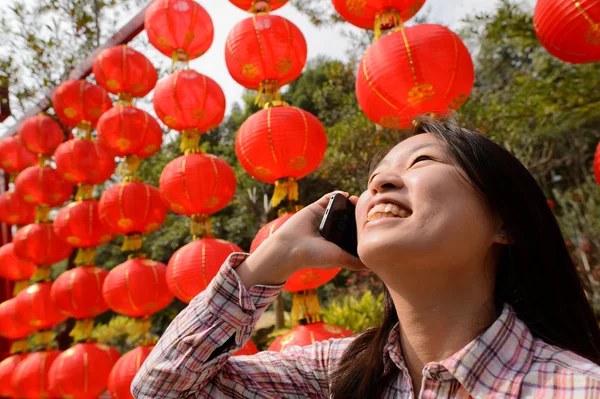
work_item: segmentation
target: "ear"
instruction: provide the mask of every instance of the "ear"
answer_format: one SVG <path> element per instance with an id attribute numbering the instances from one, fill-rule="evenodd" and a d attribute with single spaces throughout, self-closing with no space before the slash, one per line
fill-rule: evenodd
<path id="1" fill-rule="evenodd" d="M 494 238 L 493 242 L 498 244 L 505 245 L 514 244 L 515 240 L 514 239 L 511 235 L 509 231 L 504 228 L 504 226 L 501 226 L 501 227 L 496 234 Z"/>

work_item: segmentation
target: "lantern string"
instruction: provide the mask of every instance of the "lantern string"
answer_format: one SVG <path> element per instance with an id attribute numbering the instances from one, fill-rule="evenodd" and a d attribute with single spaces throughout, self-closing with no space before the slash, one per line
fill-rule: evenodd
<path id="1" fill-rule="evenodd" d="M 50 267 L 46 267 L 40 266 L 39 265 L 35 267 L 33 274 L 30 280 L 34 282 L 50 282 L 51 269 Z"/>
<path id="2" fill-rule="evenodd" d="M 381 37 L 383 31 L 393 29 L 395 31 L 402 27 L 403 24 L 401 16 L 398 10 L 394 9 L 388 9 L 378 13 L 375 18 L 374 28 L 375 34 L 375 41 Z"/>
<path id="3" fill-rule="evenodd" d="M 287 197 L 290 202 L 298 200 L 298 184 L 295 178 L 291 177 L 286 178 L 275 180 L 275 186 L 273 196 L 271 200 L 272 207 L 275 207 L 279 205 L 283 199 Z"/>
<path id="4" fill-rule="evenodd" d="M 180 151 L 185 154 L 203 152 L 200 148 L 200 139 L 201 133 L 199 129 L 195 128 L 185 129 L 181 132 L 181 138 Z"/>
<path id="5" fill-rule="evenodd" d="M 309 290 L 307 291 L 301 291 L 292 294 L 292 307 L 291 314 L 293 325 L 296 326 L 300 325 L 302 320 L 308 323 L 314 323 L 322 321 L 321 312 L 317 292 L 316 290 Z"/>
<path id="6" fill-rule="evenodd" d="M 40 204 L 42 205 L 37 205 L 35 208 L 35 222 L 38 223 L 46 223 L 50 221 L 50 219 L 49 214 L 51 209 L 49 205 L 45 204 Z"/>
<path id="7" fill-rule="evenodd" d="M 27 352 L 29 348 L 28 340 L 26 339 L 19 339 L 21 340 L 17 340 L 13 341 L 10 350 L 10 354 L 16 354 L 20 353 Z"/>
<path id="8" fill-rule="evenodd" d="M 94 319 L 82 319 L 76 321 L 73 329 L 69 332 L 69 336 L 72 337 L 75 343 L 86 341 L 90 342 L 92 333 L 94 326 Z"/>
<path id="9" fill-rule="evenodd" d="M 124 177 L 133 177 L 135 173 L 138 169 L 141 163 L 139 156 L 134 154 L 132 155 L 128 155 L 124 158 L 124 162 L 120 165 L 117 171 L 118 174 Z"/>
<path id="10" fill-rule="evenodd" d="M 77 254 L 73 263 L 78 266 L 86 266 L 93 265 L 95 260 L 96 252 L 96 247 L 90 247 L 86 248 L 80 248 L 77 250 Z"/>
<path id="11" fill-rule="evenodd" d="M 75 200 L 78 201 L 88 200 L 92 199 L 93 195 L 94 185 L 89 183 L 79 183 L 77 189 L 75 196 Z"/>
<path id="12" fill-rule="evenodd" d="M 19 280 L 15 282 L 13 290 L 13 297 L 19 294 L 22 290 L 26 289 L 29 285 L 29 280 Z"/>
<path id="13" fill-rule="evenodd" d="M 142 246 L 143 240 L 142 236 L 140 234 L 134 233 L 135 234 L 131 234 L 125 235 L 125 236 L 121 249 L 122 252 L 129 252 L 138 251 L 140 250 Z"/>
<path id="14" fill-rule="evenodd" d="M 198 213 L 190 216 L 191 221 L 190 224 L 190 232 L 194 240 L 197 240 L 203 238 L 212 238 L 212 229 L 210 217 L 208 214 Z"/>
<path id="15" fill-rule="evenodd" d="M 278 80 L 265 80 L 260 83 L 258 93 L 254 103 L 260 107 L 264 107 L 268 103 L 279 101 L 281 101 L 281 96 L 279 91 L 280 87 Z"/>

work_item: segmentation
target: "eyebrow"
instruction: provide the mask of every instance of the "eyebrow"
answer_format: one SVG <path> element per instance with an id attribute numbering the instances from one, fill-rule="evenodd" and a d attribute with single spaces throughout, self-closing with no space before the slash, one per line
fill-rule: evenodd
<path id="1" fill-rule="evenodd" d="M 411 154 L 423 148 L 430 147 L 439 146 L 437 145 L 439 144 L 430 142 L 428 143 L 424 143 L 414 146 L 408 150 L 403 152 L 402 156 L 408 155 L 406 154 Z M 380 161 L 372 168 L 371 169 L 371 174 L 379 167 L 390 163 L 390 160 L 385 158 Z"/>

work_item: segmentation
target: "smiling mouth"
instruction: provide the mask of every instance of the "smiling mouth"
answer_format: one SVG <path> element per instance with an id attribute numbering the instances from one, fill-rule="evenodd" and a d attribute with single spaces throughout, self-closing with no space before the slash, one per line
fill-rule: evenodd
<path id="1" fill-rule="evenodd" d="M 385 218 L 406 218 L 412 215 L 412 212 L 402 208 L 395 204 L 388 203 L 386 204 L 379 204 L 373 207 L 369 212 L 367 216 L 367 222 L 370 222 Z"/>

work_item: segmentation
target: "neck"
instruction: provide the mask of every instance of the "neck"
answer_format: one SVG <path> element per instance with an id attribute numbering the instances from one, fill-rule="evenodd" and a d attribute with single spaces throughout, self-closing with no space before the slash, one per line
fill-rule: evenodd
<path id="1" fill-rule="evenodd" d="M 395 278 L 391 284 L 386 283 L 394 303 L 400 322 L 400 330 L 402 353 L 410 373 L 416 397 L 421 388 L 423 367 L 430 362 L 436 362 L 446 359 L 460 350 L 494 322 L 498 315 L 494 305 L 493 292 L 494 284 L 492 279 L 484 275 L 460 275 L 450 276 L 440 273 L 433 275 L 430 271 L 427 276 L 422 275 L 411 278 L 403 275 L 401 279 Z"/>

